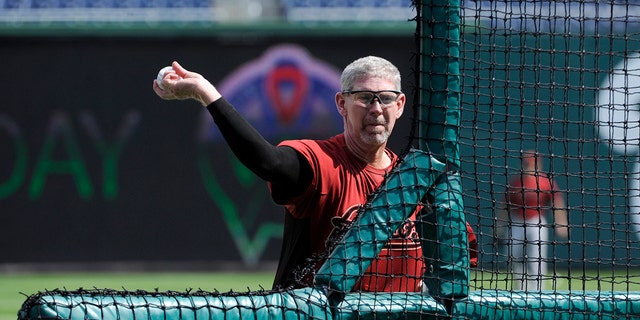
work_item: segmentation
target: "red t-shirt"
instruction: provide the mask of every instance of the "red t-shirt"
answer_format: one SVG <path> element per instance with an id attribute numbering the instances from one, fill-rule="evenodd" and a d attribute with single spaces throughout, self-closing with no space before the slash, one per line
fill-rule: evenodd
<path id="1" fill-rule="evenodd" d="M 542 173 L 532 174 L 525 173 L 511 179 L 506 195 L 507 203 L 512 218 L 524 221 L 529 220 L 538 221 L 547 209 L 548 210 L 553 202 L 554 194 L 559 190 L 551 178 Z"/>
<path id="2" fill-rule="evenodd" d="M 368 196 L 383 182 L 386 173 L 392 166 L 385 169 L 377 169 L 354 157 L 347 149 L 343 134 L 324 140 L 288 140 L 279 144 L 295 149 L 307 159 L 314 173 L 311 184 L 301 195 L 282 203 L 290 214 L 296 219 L 309 219 L 309 231 L 302 236 L 308 236 L 309 249 L 308 256 L 325 251 L 325 242 L 334 229 L 347 221 L 353 220 L 359 208 L 366 203 Z M 421 283 L 424 266 L 420 241 L 414 223 L 415 213 L 392 237 L 353 290 L 388 292 L 413 292 L 421 290 Z M 388 149 L 386 151 L 394 164 L 398 156 Z"/>

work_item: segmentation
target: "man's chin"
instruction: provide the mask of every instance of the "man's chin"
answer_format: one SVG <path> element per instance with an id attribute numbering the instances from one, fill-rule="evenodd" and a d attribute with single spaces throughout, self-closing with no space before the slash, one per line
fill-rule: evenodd
<path id="1" fill-rule="evenodd" d="M 381 133 L 364 133 L 362 136 L 362 140 L 366 143 L 370 145 L 382 145 L 386 143 L 389 136 L 389 135 L 383 132 Z"/>

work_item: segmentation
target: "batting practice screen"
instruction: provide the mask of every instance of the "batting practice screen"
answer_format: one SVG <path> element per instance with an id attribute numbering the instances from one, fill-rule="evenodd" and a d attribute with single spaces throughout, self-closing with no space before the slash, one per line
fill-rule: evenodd
<path id="1" fill-rule="evenodd" d="M 217 318 L 366 319 L 389 318 L 420 319 L 456 318 L 463 319 L 623 319 L 640 317 L 640 60 L 640 1 L 457 1 L 435 0 L 413 2 L 416 12 L 415 57 L 411 134 L 398 164 L 349 223 L 328 239 L 326 252 L 313 258 L 294 275 L 305 286 L 243 293 L 114 291 L 109 289 L 40 292 L 28 298 L 18 316 L 22 319 L 51 318 L 74 319 L 94 318 L 212 319 Z M 386 270 L 373 263 L 382 249 L 400 234 L 408 235 L 415 245 L 388 251 Z M 392 286 L 394 292 L 362 292 L 361 287 Z M 393 264 L 393 259 L 404 260 L 407 264 Z"/>

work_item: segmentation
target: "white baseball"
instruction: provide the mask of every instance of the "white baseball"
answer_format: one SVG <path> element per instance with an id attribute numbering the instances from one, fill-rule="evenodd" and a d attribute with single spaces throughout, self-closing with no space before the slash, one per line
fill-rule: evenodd
<path id="1" fill-rule="evenodd" d="M 162 68 L 159 72 L 157 76 L 157 80 L 159 88 L 164 90 L 164 88 L 162 85 L 162 81 L 166 73 L 170 71 L 174 71 L 174 70 L 171 66 L 167 66 L 167 67 Z"/>

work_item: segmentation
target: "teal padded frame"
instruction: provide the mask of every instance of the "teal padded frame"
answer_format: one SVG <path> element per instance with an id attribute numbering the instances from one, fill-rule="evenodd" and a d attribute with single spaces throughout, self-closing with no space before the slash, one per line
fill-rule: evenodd
<path id="1" fill-rule="evenodd" d="M 380 319 L 398 318 L 407 320 L 414 319 L 418 320 L 443 319 L 449 316 L 446 309 L 434 299 L 428 296 L 418 293 L 349 293 L 334 308 L 334 319 L 347 320 L 365 320 L 369 319 L 373 320 Z"/>
<path id="2" fill-rule="evenodd" d="M 471 293 L 467 299 L 456 301 L 453 306 L 452 313 L 452 319 L 528 319 L 535 320 L 558 319 L 579 319 L 583 320 L 610 319 L 640 319 L 640 292 L 574 291 L 543 291 L 534 292 L 499 290 L 479 290 Z"/>
<path id="3" fill-rule="evenodd" d="M 104 290 L 54 291 L 45 292 L 29 297 L 18 314 L 18 319 L 66 319 L 71 320 L 104 319 L 133 320 L 139 319 L 152 320 L 161 320 L 178 319 L 182 320 L 213 319 L 301 319 L 332 319 L 332 312 L 325 294 L 313 287 L 293 290 L 255 292 L 236 294 L 216 294 L 205 292 L 174 293 L 166 292 L 157 293 Z"/>
<path id="4" fill-rule="evenodd" d="M 417 293 L 348 293 L 334 305 L 330 304 L 323 291 L 311 288 L 275 292 L 227 294 L 199 293 L 159 293 L 101 290 L 68 292 L 50 291 L 30 296 L 18 313 L 18 319 L 23 320 L 67 319 L 71 320 L 104 319 L 132 320 L 139 319 L 153 320 L 268 319 L 403 319 L 521 319 L 526 320 L 569 319 L 593 320 L 600 319 L 640 319 L 640 292 L 556 291 L 531 292 L 499 290 L 480 290 L 471 292 L 467 298 L 454 301 L 450 317 L 443 305 L 431 297 Z"/>

